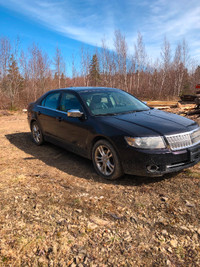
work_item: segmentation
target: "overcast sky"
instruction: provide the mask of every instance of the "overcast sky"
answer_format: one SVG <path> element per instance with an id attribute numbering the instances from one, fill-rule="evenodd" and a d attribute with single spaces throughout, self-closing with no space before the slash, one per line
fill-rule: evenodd
<path id="1" fill-rule="evenodd" d="M 7 36 L 12 39 L 19 35 L 24 43 L 34 42 L 39 44 L 42 48 L 46 48 L 47 52 L 51 53 L 56 46 L 66 49 L 68 54 L 70 54 L 84 43 L 94 46 L 100 46 L 103 38 L 107 40 L 107 44 L 112 48 L 113 44 L 113 35 L 115 30 L 119 29 L 126 37 L 130 52 L 133 51 L 138 31 L 141 32 L 148 53 L 155 58 L 160 56 L 160 49 L 165 35 L 174 48 L 184 37 L 188 44 L 190 49 L 190 55 L 200 61 L 200 0 L 101 0 L 20 0 L 0 0 L 0 36 Z"/>

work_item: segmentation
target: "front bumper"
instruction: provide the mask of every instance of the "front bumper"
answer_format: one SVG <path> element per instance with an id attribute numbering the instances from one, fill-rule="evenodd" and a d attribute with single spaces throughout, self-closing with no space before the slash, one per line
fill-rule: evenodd
<path id="1" fill-rule="evenodd" d="M 152 176 L 150 177 L 162 176 L 163 174 L 175 172 L 179 171 L 192 166 L 200 162 L 200 144 L 189 148 L 176 151 L 172 151 L 167 149 L 163 150 L 137 150 L 131 147 L 127 147 L 127 149 L 121 153 L 122 159 L 122 165 L 125 173 L 134 175 L 145 176 Z"/>

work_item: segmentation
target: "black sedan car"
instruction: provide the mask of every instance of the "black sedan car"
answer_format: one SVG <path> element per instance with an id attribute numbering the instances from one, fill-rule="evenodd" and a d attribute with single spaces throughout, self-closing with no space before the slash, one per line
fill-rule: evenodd
<path id="1" fill-rule="evenodd" d="M 39 146 L 45 141 L 51 142 L 92 160 L 95 170 L 103 177 L 109 179 L 117 179 L 125 173 L 129 174 L 145 176 L 160 176 L 166 173 L 175 172 L 194 165 L 200 161 L 200 128 L 197 123 L 187 118 L 148 107 L 148 106 L 128 93 L 119 89 L 111 88 L 104 88 L 79 87 L 75 88 L 66 88 L 49 91 L 33 103 L 30 103 L 28 109 L 28 119 L 34 142 Z"/>

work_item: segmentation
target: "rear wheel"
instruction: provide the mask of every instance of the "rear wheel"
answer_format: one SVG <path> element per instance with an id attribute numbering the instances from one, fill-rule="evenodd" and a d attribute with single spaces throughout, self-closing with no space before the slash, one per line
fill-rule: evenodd
<path id="1" fill-rule="evenodd" d="M 42 132 L 40 128 L 40 127 L 36 121 L 35 120 L 32 124 L 31 131 L 32 133 L 32 137 L 35 144 L 39 146 L 40 144 L 41 146 L 44 142 L 44 140 Z"/>
<path id="2" fill-rule="evenodd" d="M 94 167 L 98 174 L 104 178 L 111 180 L 117 179 L 123 175 L 123 172 L 119 158 L 115 150 L 111 144 L 107 141 L 102 139 L 102 140 L 97 141 L 94 146 L 92 152 L 92 158 Z"/>

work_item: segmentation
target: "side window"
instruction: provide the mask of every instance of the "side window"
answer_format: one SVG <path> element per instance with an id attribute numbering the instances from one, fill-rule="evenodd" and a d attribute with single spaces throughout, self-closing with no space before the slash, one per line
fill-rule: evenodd
<path id="1" fill-rule="evenodd" d="M 81 105 L 81 104 L 76 96 L 71 93 L 66 93 L 68 92 L 64 93 L 63 93 L 61 98 L 60 105 L 60 110 L 67 112 L 68 110 L 75 109 L 81 111 L 83 111 L 83 109 Z"/>
<path id="2" fill-rule="evenodd" d="M 55 92 L 53 93 L 52 93 L 46 96 L 42 101 L 41 105 L 45 107 L 47 107 L 53 109 L 57 109 L 58 107 L 58 101 L 60 94 L 60 92 Z"/>

